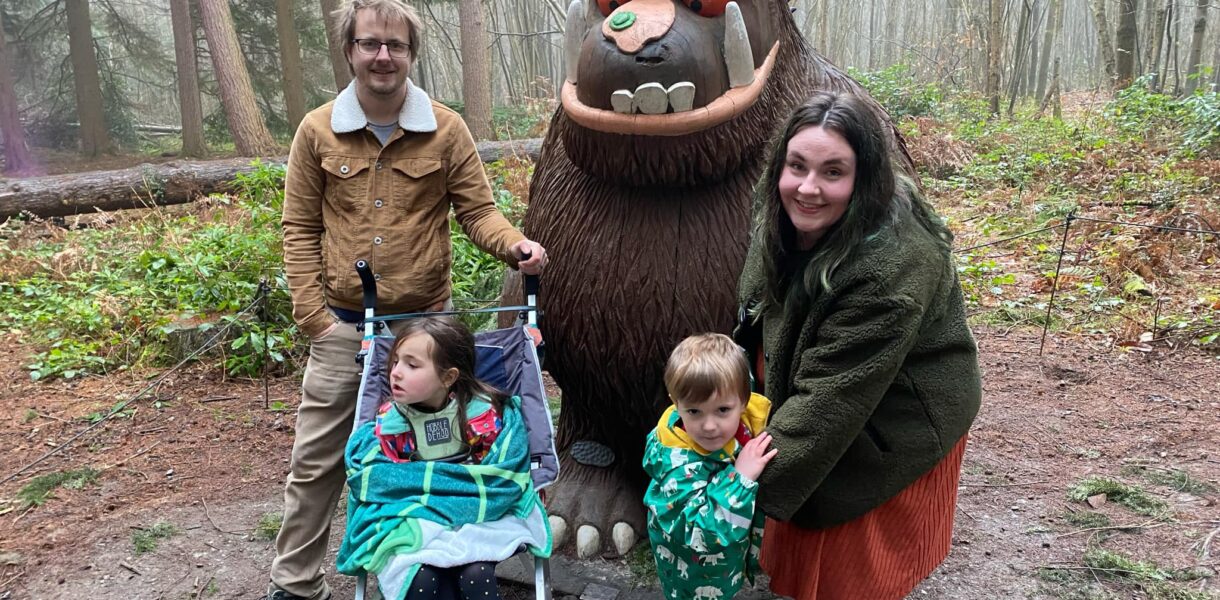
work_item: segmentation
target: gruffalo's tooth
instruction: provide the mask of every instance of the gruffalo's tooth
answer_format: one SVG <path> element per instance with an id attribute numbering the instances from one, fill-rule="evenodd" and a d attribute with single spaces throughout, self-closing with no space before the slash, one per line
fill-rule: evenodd
<path id="1" fill-rule="evenodd" d="M 685 81 L 673 84 L 667 90 L 668 97 L 670 106 L 675 113 L 688 111 L 693 108 L 693 102 L 696 89 L 694 83 Z"/>
<path id="2" fill-rule="evenodd" d="M 622 89 L 614 92 L 611 97 L 611 105 L 613 110 L 618 113 L 625 114 L 633 114 L 635 111 L 633 94 L 630 90 Z"/>
<path id="3" fill-rule="evenodd" d="M 654 82 L 650 82 L 641 85 L 634 91 L 634 104 L 639 112 L 646 114 L 662 114 L 667 111 L 669 104 L 666 88 L 659 83 Z"/>

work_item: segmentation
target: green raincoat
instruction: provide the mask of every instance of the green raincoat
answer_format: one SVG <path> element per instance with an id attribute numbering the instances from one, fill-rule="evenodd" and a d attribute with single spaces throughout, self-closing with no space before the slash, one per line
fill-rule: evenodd
<path id="1" fill-rule="evenodd" d="M 710 453 L 699 447 L 680 426 L 680 416 L 672 405 L 661 417 L 656 428 L 648 435 L 643 465 L 651 480 L 645 498 L 648 514 L 648 531 L 660 580 L 666 597 L 675 600 L 730 600 L 742 584 L 743 577 L 752 581 L 757 570 L 764 520 L 763 512 L 754 510 L 758 483 L 744 479 L 734 467 L 734 461 L 742 446 L 764 429 L 771 402 L 761 395 L 753 394 L 742 417 L 742 423 L 736 436 L 720 449 Z"/>

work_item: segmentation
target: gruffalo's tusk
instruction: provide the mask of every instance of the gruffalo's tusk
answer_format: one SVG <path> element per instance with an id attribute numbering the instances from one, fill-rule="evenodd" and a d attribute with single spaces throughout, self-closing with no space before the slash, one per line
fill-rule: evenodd
<path id="1" fill-rule="evenodd" d="M 748 33 L 740 8 L 736 2 L 730 2 L 726 5 L 725 16 L 725 30 L 724 53 L 729 78 L 730 88 L 745 87 L 754 81 L 754 71 L 753 56 Z"/>
<path id="2" fill-rule="evenodd" d="M 583 12 L 582 0 L 573 0 L 568 8 L 565 26 L 564 53 L 566 72 L 566 80 L 574 84 L 578 83 L 578 66 L 581 48 L 584 36 L 587 30 Z"/>

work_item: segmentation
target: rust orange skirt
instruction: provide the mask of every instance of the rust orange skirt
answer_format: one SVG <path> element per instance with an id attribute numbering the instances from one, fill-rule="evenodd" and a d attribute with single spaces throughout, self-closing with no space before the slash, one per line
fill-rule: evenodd
<path id="1" fill-rule="evenodd" d="M 799 600 L 900 600 L 941 563 L 949 552 L 961 464 L 966 446 L 965 435 L 946 457 L 931 470 L 884 504 L 854 520 L 828 529 L 818 530 L 803 529 L 789 523 L 767 519 L 761 554 L 761 566 L 771 578 L 771 592 Z"/>

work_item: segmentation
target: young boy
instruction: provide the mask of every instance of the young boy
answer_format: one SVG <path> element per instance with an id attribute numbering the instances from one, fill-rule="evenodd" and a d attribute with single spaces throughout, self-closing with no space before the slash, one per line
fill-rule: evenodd
<path id="1" fill-rule="evenodd" d="M 648 438 L 643 466 L 651 479 L 644 502 L 648 508 L 648 532 L 665 597 L 678 600 L 729 600 L 742 585 L 743 575 L 751 580 L 758 571 L 758 555 L 763 527 L 763 514 L 755 512 L 756 479 L 777 451 L 768 448 L 771 437 L 762 431 L 771 407 L 768 399 L 751 391 L 747 357 L 729 337 L 718 334 L 701 334 L 686 339 L 675 348 L 668 361 L 663 378 L 672 404 L 664 413 Z"/>

